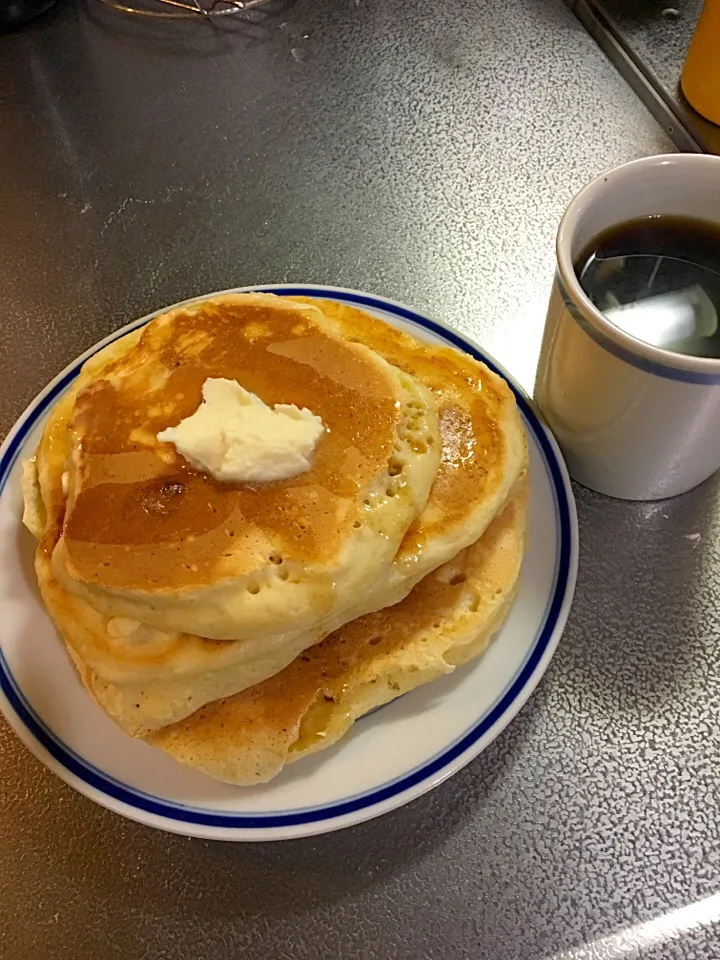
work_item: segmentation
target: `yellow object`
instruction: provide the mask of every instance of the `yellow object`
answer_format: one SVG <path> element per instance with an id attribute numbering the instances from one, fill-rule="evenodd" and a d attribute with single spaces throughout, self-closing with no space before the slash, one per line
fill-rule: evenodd
<path id="1" fill-rule="evenodd" d="M 681 79 L 682 90 L 687 100 L 695 110 L 711 122 L 720 125 L 720 0 L 706 0 L 692 41 L 686 59 Z"/>
<path id="2" fill-rule="evenodd" d="M 166 429 L 156 436 L 159 441 L 172 443 L 180 454 L 193 466 L 220 481 L 238 483 L 263 483 L 292 477 L 310 469 L 310 456 L 324 431 L 322 420 L 306 408 L 299 409 L 295 404 L 266 405 L 257 395 L 244 389 L 237 381 L 224 378 L 208 378 L 202 388 L 203 401 L 195 412 L 175 426 Z"/>

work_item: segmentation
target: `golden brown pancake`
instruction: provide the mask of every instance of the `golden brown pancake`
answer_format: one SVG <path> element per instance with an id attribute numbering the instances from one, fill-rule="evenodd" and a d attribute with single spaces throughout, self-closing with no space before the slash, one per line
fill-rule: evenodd
<path id="1" fill-rule="evenodd" d="M 431 389 L 438 405 L 442 450 L 442 458 L 426 507 L 411 526 L 396 556 L 391 579 L 419 578 L 478 539 L 502 506 L 526 464 L 527 450 L 525 434 L 513 395 L 506 382 L 472 357 L 455 349 L 425 343 L 363 311 L 335 301 L 297 297 L 297 302 L 317 305 L 347 340 L 364 343 L 396 367 L 421 380 Z"/>
<path id="2" fill-rule="evenodd" d="M 229 699 L 211 703 L 189 717 L 148 737 L 148 742 L 168 752 L 175 760 L 225 782 L 244 785 L 266 782 L 278 774 L 284 765 L 339 742 L 356 720 L 374 708 L 447 673 L 483 653 L 495 632 L 503 623 L 515 591 L 523 555 L 526 511 L 526 483 L 520 482 L 518 490 L 478 542 L 422 580 L 403 602 L 345 625 L 321 643 L 308 650 L 276 676 Z"/>
<path id="3" fill-rule="evenodd" d="M 270 295 L 226 295 L 176 309 L 151 321 L 131 349 L 76 394 L 69 430 L 72 441 L 69 469 L 70 483 L 61 534 L 53 550 L 53 573 L 62 585 L 108 615 L 132 618 L 155 629 L 193 632 L 210 639 L 251 639 L 309 626 L 347 604 L 346 598 L 365 588 L 388 566 L 407 528 L 425 503 L 440 459 L 434 402 L 425 388 L 360 344 L 350 344 L 335 334 L 317 309 Z M 158 442 L 157 433 L 191 415 L 200 404 L 205 380 L 219 377 L 235 380 L 269 404 L 295 404 L 321 416 L 325 429 L 308 471 L 285 480 L 257 485 L 220 482 L 196 469 L 170 445 Z"/>
<path id="4" fill-rule="evenodd" d="M 454 350 L 424 344 L 361 312 L 329 302 L 322 305 L 335 327 L 349 337 L 361 338 L 397 367 L 422 377 L 433 391 L 440 409 L 443 458 L 425 510 L 409 529 L 390 569 L 370 588 L 358 593 L 354 607 L 337 618 L 319 620 L 314 631 L 287 632 L 271 649 L 263 639 L 219 643 L 179 632 L 162 632 L 118 618 L 110 619 L 58 585 L 41 551 L 38 555 L 37 569 L 43 597 L 77 661 L 84 663 L 83 678 L 98 702 L 129 733 L 139 736 L 186 716 L 205 703 L 228 696 L 277 673 L 306 648 L 349 620 L 402 599 L 422 577 L 477 540 L 505 503 L 510 491 L 527 466 L 524 433 L 511 390 L 483 365 Z M 124 683 L 112 678 L 115 662 L 126 671 Z M 88 667 L 101 663 L 104 678 Z M 129 679 L 128 662 L 136 669 L 136 680 Z"/>

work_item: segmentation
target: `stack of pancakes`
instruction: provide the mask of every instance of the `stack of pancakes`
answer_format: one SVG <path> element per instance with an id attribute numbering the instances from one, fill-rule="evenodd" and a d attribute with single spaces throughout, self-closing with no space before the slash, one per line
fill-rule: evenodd
<path id="1" fill-rule="evenodd" d="M 35 565 L 41 594 L 86 688 L 123 730 L 166 751 L 179 761 L 232 784 L 266 782 L 292 761 L 333 744 L 366 712 L 481 655 L 511 604 L 523 556 L 527 494 L 527 449 L 522 426 L 510 388 L 485 366 L 454 350 L 425 344 L 359 310 L 330 301 L 248 294 L 220 296 L 173 310 L 104 348 L 86 363 L 75 385 L 54 405 L 34 459 L 25 465 L 25 523 L 39 541 Z M 196 411 L 206 379 L 220 377 L 234 380 L 269 404 L 296 404 L 321 417 L 325 429 L 307 472 L 265 484 L 225 483 L 199 471 L 156 435 Z"/>

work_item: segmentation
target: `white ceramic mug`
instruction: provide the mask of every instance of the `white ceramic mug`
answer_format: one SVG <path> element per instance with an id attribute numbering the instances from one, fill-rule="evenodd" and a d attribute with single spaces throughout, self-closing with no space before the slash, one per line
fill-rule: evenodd
<path id="1" fill-rule="evenodd" d="M 584 188 L 570 204 L 560 224 L 556 244 L 557 268 L 547 318 L 535 387 L 535 400 L 563 449 L 571 476 L 582 484 L 613 497 L 635 500 L 655 500 L 683 493 L 706 479 L 720 467 L 720 359 L 685 355 L 645 343 L 615 326 L 594 306 L 581 287 L 572 264 L 593 237 L 616 224 L 651 215 L 682 215 L 720 224 L 720 157 L 690 154 L 645 157 L 609 171 Z"/>

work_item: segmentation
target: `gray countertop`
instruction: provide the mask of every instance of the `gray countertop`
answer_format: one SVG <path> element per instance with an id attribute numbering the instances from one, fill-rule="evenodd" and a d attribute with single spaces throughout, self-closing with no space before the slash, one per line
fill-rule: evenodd
<path id="1" fill-rule="evenodd" d="M 147 311 L 193 294 L 260 281 L 313 281 L 359 287 L 405 301 L 467 331 L 531 387 L 552 271 L 554 227 L 571 194 L 604 167 L 671 146 L 560 0 L 465 0 L 433 5 L 414 0 L 303 0 L 248 23 L 157 25 L 126 20 L 89 1 L 65 5 L 30 29 L 0 38 L 0 331 L 0 410 L 5 430 L 57 368 L 112 329 Z M 623 505 L 578 489 L 582 560 L 576 599 L 565 637 L 537 693 L 499 740 L 454 779 L 402 810 L 345 832 L 304 841 L 252 846 L 186 840 L 130 823 L 78 796 L 31 757 L 0 720 L 0 957 L 4 960 L 235 960 L 239 958 L 438 958 L 442 960 L 720 956 L 719 852 L 720 562 L 717 484 L 713 480 L 684 498 L 660 504 Z"/>

